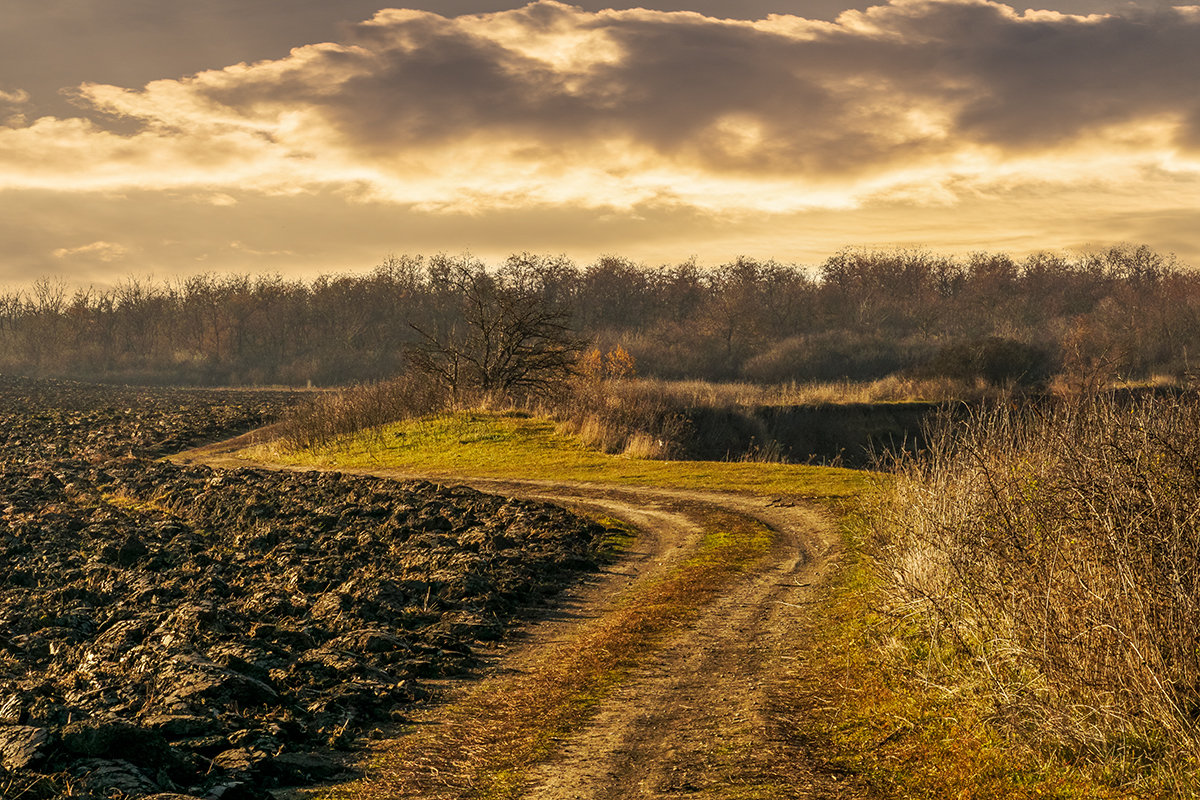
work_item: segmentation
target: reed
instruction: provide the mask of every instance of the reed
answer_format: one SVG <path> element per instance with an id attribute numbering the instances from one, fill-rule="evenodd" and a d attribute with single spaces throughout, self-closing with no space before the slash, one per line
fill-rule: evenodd
<path id="1" fill-rule="evenodd" d="M 936 432 L 924 457 L 902 456 L 869 515 L 896 618 L 916 623 L 929 638 L 927 666 L 986 686 L 998 718 L 1056 749 L 1137 772 L 1151 763 L 1185 763 L 1200 743 L 1200 414 L 1200 399 L 1193 393 L 1119 398 L 1097 394 L 1024 406 L 998 404 Z"/>

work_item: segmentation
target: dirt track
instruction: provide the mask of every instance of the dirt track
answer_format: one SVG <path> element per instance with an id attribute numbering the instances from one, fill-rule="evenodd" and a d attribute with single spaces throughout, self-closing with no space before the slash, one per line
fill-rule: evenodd
<path id="1" fill-rule="evenodd" d="M 495 651 L 490 670 L 494 674 L 532 670 L 548 650 L 619 607 L 622 597 L 639 585 L 652 582 L 695 555 L 705 510 L 718 509 L 758 519 L 774 531 L 771 551 L 645 659 L 619 686 L 602 700 L 587 725 L 562 741 L 554 754 L 527 775 L 523 797 L 551 800 L 648 797 L 861 797 L 862 793 L 821 768 L 792 735 L 786 709 L 786 676 L 800 649 L 805 606 L 838 556 L 838 537 L 816 511 L 779 500 L 730 494 L 546 481 L 509 481 L 465 478 L 459 482 L 484 491 L 553 502 L 587 511 L 599 511 L 634 523 L 641 535 L 617 564 L 573 592 L 559 609 Z M 413 760 L 413 774 L 397 797 L 462 797 L 463 781 L 454 779 L 454 756 L 441 753 Z M 228 443 L 182 454 L 176 459 L 218 466 L 248 465 L 229 457 L 235 448 Z M 416 722 L 436 725 L 444 704 L 424 710 Z M 426 477 L 378 469 L 361 473 L 400 479 Z M 449 691 L 450 705 L 469 687 Z"/>

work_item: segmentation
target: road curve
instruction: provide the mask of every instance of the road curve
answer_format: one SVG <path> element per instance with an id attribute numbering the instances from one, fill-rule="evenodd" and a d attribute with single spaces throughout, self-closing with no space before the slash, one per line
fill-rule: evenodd
<path id="1" fill-rule="evenodd" d="M 561 741 L 553 754 L 526 776 L 522 797 L 539 800 L 604 800 L 619 798 L 738 797 L 849 798 L 863 795 L 822 768 L 791 734 L 786 709 L 787 675 L 802 646 L 803 612 L 840 553 L 840 540 L 830 523 L 815 509 L 783 500 L 737 494 L 568 482 L 464 478 L 454 481 L 483 491 L 550 502 L 587 512 L 599 512 L 630 522 L 640 533 L 633 545 L 612 567 L 586 580 L 566 597 L 559 611 L 529 625 L 521 636 L 497 646 L 488 669 L 512 673 L 528 669 L 550 648 L 620 607 L 621 599 L 693 557 L 703 534 L 701 519 L 714 509 L 758 520 L 773 532 L 770 550 L 651 653 L 598 706 L 586 725 Z M 460 797 L 461 784 L 448 778 L 449 764 L 416 760 L 409 789 L 388 797 Z M 248 441 L 244 438 L 181 453 L 171 460 L 221 467 L 250 466 L 289 469 L 283 465 L 246 462 L 231 455 Z M 447 482 L 446 476 L 429 477 L 395 470 L 341 470 L 345 472 L 402 480 L 423 478 Z M 423 710 L 417 722 L 437 723 L 440 705 Z"/>

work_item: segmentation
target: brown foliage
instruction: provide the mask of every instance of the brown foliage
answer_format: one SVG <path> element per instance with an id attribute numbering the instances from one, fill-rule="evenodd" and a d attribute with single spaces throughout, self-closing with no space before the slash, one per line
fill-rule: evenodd
<path id="1" fill-rule="evenodd" d="M 1157 374 L 1184 375 L 1200 348 L 1200 276 L 1145 247 L 1120 247 L 1077 257 L 1040 253 L 1021 260 L 1002 254 L 978 253 L 961 260 L 920 251 L 841 251 L 816 269 L 742 257 L 704 269 L 691 260 L 655 268 L 610 255 L 581 268 L 563 257 L 521 253 L 492 268 L 469 256 L 391 257 L 368 273 L 323 276 L 309 282 L 273 276 L 197 276 L 170 283 L 130 279 L 114 287 L 71 290 L 61 282 L 42 279 L 25 290 L 0 294 L 0 369 L 12 372 L 138 382 L 205 384 L 338 384 L 387 378 L 405 369 L 407 353 L 447 384 L 499 388 L 529 383 L 530 376 L 565 371 L 580 340 L 606 353 L 622 347 L 636 363 L 638 375 L 655 378 L 759 381 L 874 380 L 897 372 L 916 373 L 959 344 L 1000 340 L 1047 352 L 1047 365 L 1077 376 L 1095 374 L 1098 358 L 1113 377 L 1145 379 Z M 529 374 L 513 364 L 539 365 Z"/>

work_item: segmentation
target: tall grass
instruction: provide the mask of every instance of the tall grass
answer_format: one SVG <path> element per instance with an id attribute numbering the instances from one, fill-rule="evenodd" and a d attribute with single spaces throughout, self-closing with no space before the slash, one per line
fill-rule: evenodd
<path id="1" fill-rule="evenodd" d="M 587 445 L 608 453 L 619 453 L 638 458 L 668 458 L 681 453 L 690 432 L 688 423 L 676 398 L 660 390 L 656 382 L 636 379 L 615 379 L 599 380 L 579 379 L 572 382 L 564 394 L 542 402 L 537 411 L 557 421 L 560 433 L 577 436 Z"/>
<path id="2" fill-rule="evenodd" d="M 856 381 L 792 382 L 777 384 L 746 382 L 716 382 L 700 380 L 679 380 L 639 379 L 629 382 L 642 392 L 658 394 L 678 406 L 720 408 L 768 406 L 789 406 L 918 401 L 937 402 L 980 399 L 997 393 L 996 389 L 975 381 L 962 381 L 944 377 L 920 378 L 893 375 L 873 381 Z"/>
<path id="3" fill-rule="evenodd" d="M 751 411 L 755 408 L 921 401 L 978 400 L 998 392 L 992 387 L 944 378 L 921 379 L 894 376 L 870 382 L 843 381 L 818 383 L 759 384 L 742 382 L 724 383 L 697 380 L 673 381 L 655 379 L 579 380 L 572 383 L 569 391 L 542 403 L 536 410 L 559 421 L 561 432 L 578 436 L 587 444 L 610 453 L 623 453 L 638 457 L 669 458 L 704 446 L 703 438 L 713 432 L 698 429 L 689 416 L 696 409 L 710 409 Z M 788 460 L 785 448 L 765 434 L 760 441 L 751 440 L 743 453 L 731 452 L 728 457 L 752 461 L 779 462 Z"/>
<path id="4" fill-rule="evenodd" d="M 1088 757 L 1138 772 L 1154 762 L 1181 764 L 1200 746 L 1200 416 L 1200 399 L 1191 394 L 1147 396 L 1134 400 L 1095 395 L 1029 407 L 996 406 L 955 427 L 946 426 L 932 437 L 930 450 L 921 458 L 905 457 L 869 516 L 897 612 L 930 635 L 929 664 L 981 681 L 1000 716 L 1063 752 Z"/>
<path id="5" fill-rule="evenodd" d="M 447 409 L 451 401 L 450 396 L 440 384 L 416 373 L 407 373 L 388 381 L 360 384 L 333 392 L 319 394 L 292 412 L 274 428 L 285 447 L 297 450 L 328 445 L 342 437 L 390 423 Z"/>

